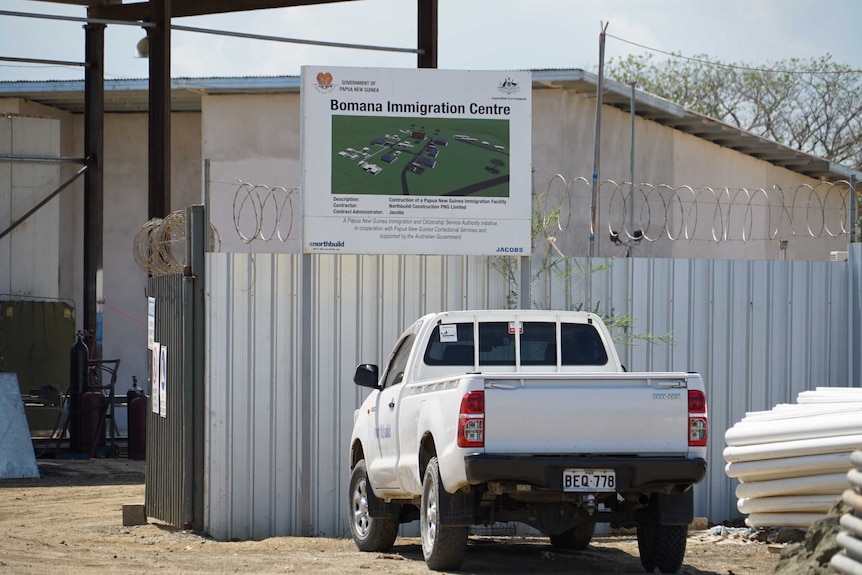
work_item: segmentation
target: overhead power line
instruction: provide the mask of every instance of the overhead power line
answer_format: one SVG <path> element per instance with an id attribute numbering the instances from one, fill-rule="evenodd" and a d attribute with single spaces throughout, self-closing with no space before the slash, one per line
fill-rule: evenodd
<path id="1" fill-rule="evenodd" d="M 799 70 L 779 69 L 759 68 L 733 64 L 727 64 L 683 55 L 679 53 L 670 52 L 638 43 L 610 34 L 605 35 L 628 44 L 650 51 L 660 53 L 672 57 L 714 66 L 738 70 L 771 73 L 798 74 L 857 74 L 862 73 L 862 70 L 851 69 L 847 70 Z"/>

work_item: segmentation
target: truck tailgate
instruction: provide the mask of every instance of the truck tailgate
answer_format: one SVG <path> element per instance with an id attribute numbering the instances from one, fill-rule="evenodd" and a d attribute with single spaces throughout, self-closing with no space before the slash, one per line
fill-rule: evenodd
<path id="1" fill-rule="evenodd" d="M 591 373 L 587 374 L 536 374 L 498 377 L 487 374 L 485 384 L 485 453 L 679 455 L 688 453 L 688 399 L 686 374 Z"/>

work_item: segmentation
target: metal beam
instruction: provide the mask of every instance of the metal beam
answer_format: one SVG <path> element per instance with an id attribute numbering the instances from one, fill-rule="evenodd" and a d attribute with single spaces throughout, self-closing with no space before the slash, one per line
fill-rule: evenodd
<path id="1" fill-rule="evenodd" d="M 230 31 L 178 25 L 172 25 L 173 30 L 259 40 L 321 46 L 408 53 L 420 53 L 420 49 L 359 44 L 339 42 L 310 40 Z M 148 28 L 154 26 L 154 22 L 138 20 L 115 20 L 29 13 L 15 12 L 0 10 L 0 16 L 7 16 L 59 20 L 87 23 L 115 24 L 137 26 Z M 12 57 L 0 57 L 0 61 L 9 61 L 42 64 L 76 66 L 87 66 L 84 62 L 33 59 Z M 436 21 L 436 9 L 434 18 Z"/>
<path id="2" fill-rule="evenodd" d="M 8 57 L 0 56 L 0 61 L 16 62 L 32 64 L 59 65 L 57 66 L 71 66 L 86 67 L 86 62 L 66 61 L 60 60 L 40 59 L 16 57 Z"/>
<path id="3" fill-rule="evenodd" d="M 397 52 L 406 53 L 419 53 L 419 49 L 369 45 L 361 44 L 310 40 L 276 36 L 255 34 L 177 25 L 171 25 L 172 30 L 240 38 L 309 45 L 379 51 Z"/>
<path id="4" fill-rule="evenodd" d="M 254 10 L 312 5 L 356 0 L 209 0 L 205 1 L 197 0 L 172 0 L 172 17 L 184 17 Z M 148 20 L 155 21 L 154 7 L 158 0 L 152 0 L 148 2 L 143 2 L 113 5 L 94 6 L 90 7 L 90 15 L 95 18 L 130 21 Z"/>
<path id="5" fill-rule="evenodd" d="M 116 20 L 96 18 L 89 18 L 50 14 L 32 13 L 0 10 L 0 16 L 22 17 L 24 18 L 41 19 L 99 24 L 132 25 L 146 27 L 151 24 L 132 20 Z"/>
<path id="6" fill-rule="evenodd" d="M 34 0 L 37 1 L 54 3 L 67 4 L 78 5 L 83 6 L 87 6 L 92 3 L 92 0 Z"/>
<path id="7" fill-rule="evenodd" d="M 84 139 L 85 155 L 88 161 L 84 184 L 84 267 L 83 320 L 84 330 L 98 334 L 98 320 L 97 313 L 99 302 L 103 301 L 103 239 L 104 235 L 103 214 L 104 194 L 103 190 L 104 140 L 104 24 L 86 24 L 85 28 L 85 59 L 89 64 L 85 69 L 85 130 Z M 97 336 L 91 350 L 93 358 L 101 358 L 101 342 Z"/>
<path id="8" fill-rule="evenodd" d="M 418 4 L 418 45 L 419 51 L 417 63 L 417 67 L 422 68 L 437 68 L 438 36 L 438 0 L 417 0 Z"/>
<path id="9" fill-rule="evenodd" d="M 87 160 L 83 158 L 35 155 L 0 154 L 0 162 L 23 163 L 39 163 L 62 164 L 66 163 L 77 164 L 85 164 Z"/>
<path id="10" fill-rule="evenodd" d="M 30 217 L 71 184 L 87 171 L 88 166 L 85 165 L 80 169 L 72 177 L 23 215 L 14 222 L 6 229 L 0 232 L 0 239 L 11 233 L 16 228 L 23 223 Z"/>

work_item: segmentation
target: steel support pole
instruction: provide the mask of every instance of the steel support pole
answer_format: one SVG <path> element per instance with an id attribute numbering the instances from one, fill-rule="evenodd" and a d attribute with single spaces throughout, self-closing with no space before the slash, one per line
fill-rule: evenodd
<path id="1" fill-rule="evenodd" d="M 299 468 L 294 471 L 295 475 L 299 482 L 299 496 L 298 522 L 301 536 L 313 536 L 312 503 L 316 491 L 313 486 L 311 470 L 313 449 L 312 440 L 314 436 L 312 429 L 314 420 L 312 410 L 313 378 L 315 374 L 312 369 L 313 347 L 312 308 L 314 303 L 312 288 L 312 275 L 313 271 L 312 254 L 301 253 L 300 299 L 301 303 L 300 319 L 301 323 L 300 359 L 301 363 L 298 399 L 300 406 L 300 428 L 299 437 L 294 440 L 298 444 L 299 458 Z"/>
<path id="2" fill-rule="evenodd" d="M 182 353 L 184 370 L 182 392 L 183 468 L 182 510 L 184 527 L 201 530 L 203 526 L 204 487 L 205 383 L 204 377 L 205 369 L 205 256 L 207 229 L 204 205 L 185 207 L 186 221 L 186 265 L 183 271 L 183 320 L 184 340 Z"/>
<path id="3" fill-rule="evenodd" d="M 84 248 L 83 267 L 83 328 L 96 335 L 90 346 L 91 358 L 101 358 L 101 336 L 99 332 L 98 307 L 103 300 L 103 238 L 104 234 L 103 215 L 104 196 L 103 183 L 104 121 L 104 24 L 88 24 L 84 26 L 85 32 L 85 57 L 87 64 L 85 71 L 85 113 L 84 154 L 87 160 L 87 169 L 84 175 L 84 210 L 83 233 Z"/>
<path id="4" fill-rule="evenodd" d="M 418 45 L 419 51 L 417 65 L 418 68 L 437 68 L 438 22 L 438 0 L 417 0 L 418 4 Z"/>
<path id="5" fill-rule="evenodd" d="M 171 81 L 170 77 L 171 71 L 171 0 L 152 0 L 149 2 L 155 26 L 147 28 L 149 44 L 149 133 L 148 211 L 149 218 L 163 218 L 169 214 L 171 205 L 171 143 L 170 139 L 171 131 Z"/>
<path id="6" fill-rule="evenodd" d="M 855 174 L 851 174 L 849 184 L 849 189 L 848 200 L 849 198 L 850 224 L 849 228 L 850 232 L 849 243 L 855 243 L 859 241 L 857 220 L 858 216 L 858 198 L 856 192 L 856 186 L 857 182 Z"/>

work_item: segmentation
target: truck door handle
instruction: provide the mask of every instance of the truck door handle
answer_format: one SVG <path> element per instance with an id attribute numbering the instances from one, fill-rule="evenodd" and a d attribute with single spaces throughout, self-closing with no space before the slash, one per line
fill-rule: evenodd
<path id="1" fill-rule="evenodd" d="M 393 398 L 388 405 L 389 405 L 390 410 L 393 410 L 395 406 L 395 403 Z"/>
<path id="2" fill-rule="evenodd" d="M 678 380 L 654 380 L 653 385 L 657 388 L 685 388 L 685 382 Z"/>

